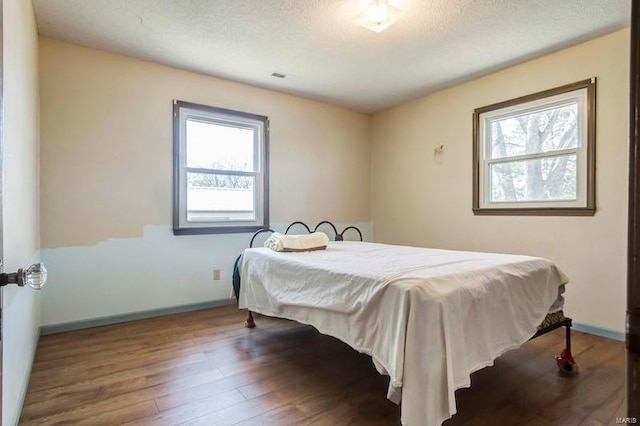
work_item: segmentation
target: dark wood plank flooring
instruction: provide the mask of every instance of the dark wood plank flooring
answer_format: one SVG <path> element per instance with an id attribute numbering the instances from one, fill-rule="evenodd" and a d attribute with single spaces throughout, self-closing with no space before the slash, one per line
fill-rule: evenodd
<path id="1" fill-rule="evenodd" d="M 385 398 L 389 380 L 376 372 L 369 357 L 358 353 L 335 339 L 321 335 L 313 329 L 293 322 L 256 315 L 257 329 L 243 329 L 244 313 L 229 306 L 41 337 L 20 425 L 80 424 L 85 425 L 295 425 L 400 425 L 400 409 Z M 574 332 L 574 354 L 581 367 L 579 376 L 568 378 L 557 374 L 553 356 L 563 348 L 563 330 L 556 330 L 500 357 L 495 364 L 472 375 L 472 387 L 457 391 L 458 413 L 444 425 L 614 425 L 616 417 L 624 414 L 624 346 L 622 342 Z"/>

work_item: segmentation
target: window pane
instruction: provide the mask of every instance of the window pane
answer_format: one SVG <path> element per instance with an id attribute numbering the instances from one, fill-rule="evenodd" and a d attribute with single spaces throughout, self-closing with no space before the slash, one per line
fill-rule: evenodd
<path id="1" fill-rule="evenodd" d="M 254 130 L 188 119 L 186 123 L 186 139 L 187 167 L 237 171 L 254 171 Z"/>
<path id="2" fill-rule="evenodd" d="M 576 154 L 522 161 L 509 162 L 494 164 L 490 164 L 490 202 L 515 202 L 538 201 L 572 201 L 577 199 L 576 180 Z"/>
<path id="3" fill-rule="evenodd" d="M 500 158 L 574 148 L 579 147 L 578 128 L 578 105 L 576 101 L 570 104 L 511 117 L 493 120 L 489 121 L 490 129 L 491 154 L 489 158 Z"/>
<path id="4" fill-rule="evenodd" d="M 196 173 L 187 173 L 187 220 L 191 222 L 204 221 L 255 220 L 254 192 L 255 188 L 255 176 L 244 176 Z"/>

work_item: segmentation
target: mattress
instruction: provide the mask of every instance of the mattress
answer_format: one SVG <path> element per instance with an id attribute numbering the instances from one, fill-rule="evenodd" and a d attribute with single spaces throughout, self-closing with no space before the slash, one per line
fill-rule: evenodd
<path id="1" fill-rule="evenodd" d="M 561 323 L 565 320 L 565 316 L 563 310 L 554 312 L 548 313 L 545 317 L 542 323 L 538 326 L 538 330 L 540 330 L 549 327 L 549 326 Z"/>
<path id="2" fill-rule="evenodd" d="M 264 248 L 244 250 L 239 267 L 242 284 L 240 291 L 239 306 L 262 314 L 290 319 L 313 326 L 321 332 L 338 338 L 357 350 L 370 355 L 378 371 L 390 377 L 388 398 L 402 405 L 402 422 L 406 425 L 436 425 L 456 414 L 455 389 L 470 386 L 470 373 L 492 364 L 494 359 L 506 351 L 519 346 L 533 336 L 560 294 L 558 288 L 569 280 L 553 263 L 545 259 L 525 256 L 440 250 L 358 242 L 333 242 L 323 251 L 304 253 L 278 253 Z"/>
<path id="3" fill-rule="evenodd" d="M 556 298 L 556 299 L 552 305 L 549 310 L 549 313 L 554 313 L 562 310 L 564 306 L 564 294 L 566 290 L 566 286 L 563 284 L 558 287 L 558 294 Z"/>

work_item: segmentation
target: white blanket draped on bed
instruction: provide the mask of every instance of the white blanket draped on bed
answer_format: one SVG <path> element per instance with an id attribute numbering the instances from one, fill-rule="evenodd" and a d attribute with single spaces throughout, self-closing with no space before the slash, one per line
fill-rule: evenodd
<path id="1" fill-rule="evenodd" d="M 496 357 L 528 340 L 534 333 L 558 295 L 558 286 L 569 281 L 550 261 L 533 257 L 428 249 L 358 242 L 331 242 L 325 251 L 302 253 L 280 253 L 264 248 L 245 250 L 240 267 L 242 283 L 239 303 L 240 307 L 271 316 L 287 318 L 313 326 L 323 333 L 338 338 L 357 350 L 371 355 L 379 372 L 390 375 L 389 399 L 401 403 L 402 423 L 409 426 L 438 425 L 456 413 L 455 389 L 470 386 L 470 373 L 494 363 Z"/>

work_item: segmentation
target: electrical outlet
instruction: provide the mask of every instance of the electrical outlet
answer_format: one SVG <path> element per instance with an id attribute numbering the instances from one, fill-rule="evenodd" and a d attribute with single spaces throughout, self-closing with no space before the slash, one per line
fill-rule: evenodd
<path id="1" fill-rule="evenodd" d="M 213 280 L 220 280 L 221 278 L 221 273 L 220 269 L 213 269 Z"/>

